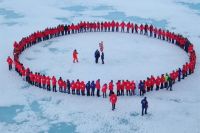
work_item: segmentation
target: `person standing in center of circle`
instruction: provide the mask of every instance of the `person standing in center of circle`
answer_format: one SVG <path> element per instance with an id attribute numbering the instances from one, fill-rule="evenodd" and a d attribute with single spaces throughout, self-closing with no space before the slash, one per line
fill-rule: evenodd
<path id="1" fill-rule="evenodd" d="M 100 53 L 98 49 L 95 51 L 95 61 L 96 65 L 98 62 L 99 56 L 100 58 Z"/>
<path id="2" fill-rule="evenodd" d="M 102 64 L 104 64 L 104 52 L 102 52 L 101 55 Z"/>
<path id="3" fill-rule="evenodd" d="M 78 53 L 76 49 L 73 51 L 73 63 L 77 63 L 76 62 L 78 63 Z"/>

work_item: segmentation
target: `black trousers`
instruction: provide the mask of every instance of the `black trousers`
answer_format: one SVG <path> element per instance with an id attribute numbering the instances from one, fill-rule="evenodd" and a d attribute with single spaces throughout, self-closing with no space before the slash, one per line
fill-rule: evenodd
<path id="1" fill-rule="evenodd" d="M 47 85 L 47 91 L 50 91 L 50 85 Z"/>
<path id="2" fill-rule="evenodd" d="M 76 90 L 72 89 L 72 95 L 75 95 L 75 91 Z"/>
<path id="3" fill-rule="evenodd" d="M 9 65 L 9 70 L 12 70 L 12 65 Z"/>
<path id="4" fill-rule="evenodd" d="M 178 79 L 178 81 L 181 81 L 181 76 L 179 74 Z"/>
<path id="5" fill-rule="evenodd" d="M 59 87 L 59 92 L 62 92 L 62 87 Z"/>
<path id="6" fill-rule="evenodd" d="M 100 58 L 96 58 L 95 56 L 95 63 L 98 63 L 98 59 Z"/>
<path id="7" fill-rule="evenodd" d="M 107 93 L 103 92 L 103 98 L 106 98 L 106 94 Z"/>
<path id="8" fill-rule="evenodd" d="M 112 110 L 115 110 L 115 104 L 112 104 Z"/>
<path id="9" fill-rule="evenodd" d="M 95 92 L 95 90 L 92 90 L 91 95 L 92 96 L 96 95 L 94 94 Z"/>
<path id="10" fill-rule="evenodd" d="M 140 96 L 143 96 L 144 94 L 144 92 L 141 88 L 140 90 Z"/>
<path id="11" fill-rule="evenodd" d="M 56 85 L 53 85 L 53 92 L 57 92 L 56 89 Z"/>
<path id="12" fill-rule="evenodd" d="M 90 92 L 91 91 L 87 90 L 87 96 L 90 96 Z"/>
<path id="13" fill-rule="evenodd" d="M 104 64 L 104 59 L 100 59 L 102 60 L 102 64 Z"/>
<path id="14" fill-rule="evenodd" d="M 156 85 L 156 90 L 159 90 L 159 85 Z"/>
<path id="15" fill-rule="evenodd" d="M 172 90 L 172 86 L 169 85 L 167 88 L 167 91 L 169 88 L 171 92 Z"/>
<path id="16" fill-rule="evenodd" d="M 100 91 L 101 90 L 97 89 L 97 96 L 100 97 Z"/>
<path id="17" fill-rule="evenodd" d="M 121 95 L 124 96 L 124 90 L 121 90 Z"/>
<path id="18" fill-rule="evenodd" d="M 154 86 L 152 84 L 151 89 L 152 92 L 154 87 Z"/>
<path id="19" fill-rule="evenodd" d="M 81 90 L 82 97 L 83 96 L 85 95 L 85 91 L 83 90 Z"/>
<path id="20" fill-rule="evenodd" d="M 163 89 L 163 83 L 161 83 L 161 85 L 160 89 Z"/>
<path id="21" fill-rule="evenodd" d="M 122 95 L 120 94 L 120 90 L 117 90 L 117 96 L 118 96 Z"/>
<path id="22" fill-rule="evenodd" d="M 147 91 L 149 92 L 151 88 L 149 87 L 147 87 Z"/>
<path id="23" fill-rule="evenodd" d="M 70 94 L 70 87 L 68 87 L 68 94 Z"/>
<path id="24" fill-rule="evenodd" d="M 43 84 L 43 89 L 46 89 L 46 84 Z"/>
<path id="25" fill-rule="evenodd" d="M 146 107 L 142 107 L 142 115 L 144 115 L 144 113 L 147 114 L 147 108 Z"/>
<path id="26" fill-rule="evenodd" d="M 165 88 L 168 88 L 168 82 L 165 82 Z"/>

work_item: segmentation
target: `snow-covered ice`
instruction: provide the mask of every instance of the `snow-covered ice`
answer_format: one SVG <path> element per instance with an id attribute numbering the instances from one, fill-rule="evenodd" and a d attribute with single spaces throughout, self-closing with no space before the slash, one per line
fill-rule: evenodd
<path id="1" fill-rule="evenodd" d="M 180 133 L 200 133 L 200 71 L 199 66 L 200 48 L 199 44 L 200 40 L 200 30 L 199 26 L 200 20 L 200 2 L 197 0 L 154 0 L 116 1 L 98 0 L 94 1 L 88 0 L 83 1 L 79 0 L 74 1 L 66 0 L 59 1 L 53 0 L 47 0 L 43 1 L 35 0 L 0 0 L 0 81 L 1 85 L 0 90 L 0 132 L 4 133 L 11 132 L 21 133 L 58 132 L 82 132 L 80 133 L 106 132 L 167 133 L 171 132 Z M 172 92 L 163 90 L 156 92 L 151 92 L 146 95 L 149 101 L 149 115 L 141 117 L 141 107 L 140 102 L 142 98 L 138 96 L 130 97 L 119 97 L 116 111 L 112 112 L 110 103 L 108 99 L 92 97 L 82 97 L 44 91 L 28 85 L 14 72 L 9 72 L 7 66 L 6 59 L 8 55 L 12 55 L 12 47 L 14 40 L 18 41 L 23 37 L 35 31 L 65 23 L 78 22 L 82 20 L 97 21 L 111 20 L 113 19 L 120 21 L 133 21 L 139 23 L 151 23 L 155 25 L 184 35 L 188 37 L 194 45 L 197 53 L 197 66 L 194 74 L 183 81 L 174 85 Z M 65 78 L 87 80 L 101 78 L 103 83 L 111 79 L 134 79 L 136 80 L 143 79 L 152 74 L 157 75 L 170 71 L 179 67 L 188 60 L 187 54 L 175 46 L 159 40 L 133 34 L 119 33 L 84 33 L 75 35 L 61 37 L 38 44 L 27 50 L 21 56 L 21 62 L 35 71 L 39 71 L 52 75 L 61 76 Z M 98 47 L 98 43 L 103 40 L 105 44 L 105 65 L 98 65 L 94 64 L 93 53 Z M 79 51 L 80 63 L 76 64 L 72 64 L 72 50 L 75 48 Z"/>

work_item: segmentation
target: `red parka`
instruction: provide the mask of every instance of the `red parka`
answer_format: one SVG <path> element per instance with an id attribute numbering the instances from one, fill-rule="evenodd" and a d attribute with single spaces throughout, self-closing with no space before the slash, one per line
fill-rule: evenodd
<path id="1" fill-rule="evenodd" d="M 114 104 L 117 102 L 117 95 L 116 94 L 112 94 L 110 97 L 110 101 L 113 105 Z"/>

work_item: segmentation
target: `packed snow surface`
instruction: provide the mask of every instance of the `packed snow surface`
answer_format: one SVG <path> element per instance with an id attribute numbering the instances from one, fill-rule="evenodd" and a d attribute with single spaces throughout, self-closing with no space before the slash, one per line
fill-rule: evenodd
<path id="1" fill-rule="evenodd" d="M 124 132 L 131 133 L 167 133 L 171 132 L 180 133 L 200 133 L 200 71 L 199 67 L 200 47 L 200 30 L 199 26 L 200 20 L 200 2 L 197 0 L 153 0 L 117 1 L 97 0 L 93 1 L 89 0 L 82 1 L 78 0 L 74 1 L 66 0 L 59 1 L 55 0 L 47 0 L 43 1 L 39 0 L 0 0 L 0 81 L 1 85 L 0 90 L 0 133 L 31 133 L 60 132 L 101 133 L 116 132 L 120 133 Z M 141 117 L 141 106 L 140 102 L 143 97 L 138 96 L 126 97 L 119 97 L 115 112 L 111 111 L 111 106 L 108 99 L 92 97 L 73 96 L 59 93 L 47 92 L 31 86 L 26 83 L 13 71 L 9 72 L 6 60 L 7 56 L 12 55 L 13 46 L 13 42 L 38 30 L 42 30 L 47 27 L 53 27 L 59 24 L 63 24 L 76 23 L 82 20 L 91 21 L 110 21 L 114 19 L 117 21 L 133 21 L 137 23 L 152 23 L 153 25 L 167 29 L 176 33 L 180 33 L 189 38 L 194 45 L 197 53 L 197 64 L 195 73 L 179 83 L 175 84 L 172 91 L 161 90 L 157 92 L 155 91 L 146 94 L 149 104 L 148 115 Z M 134 34 L 120 33 L 102 33 L 86 33 L 66 36 L 57 38 L 44 42 L 38 44 L 25 51 L 20 58 L 24 65 L 30 67 L 33 71 L 37 71 L 51 75 L 61 76 L 65 79 L 95 80 L 99 78 L 102 80 L 101 84 L 110 80 L 124 79 L 137 80 L 144 79 L 148 76 L 152 75 L 156 76 L 178 68 L 188 60 L 187 54 L 176 46 L 159 40 Z M 94 52 L 98 47 L 99 41 L 104 41 L 105 51 L 105 65 L 94 63 Z M 72 64 L 72 51 L 77 48 L 79 55 L 79 64 Z"/>

